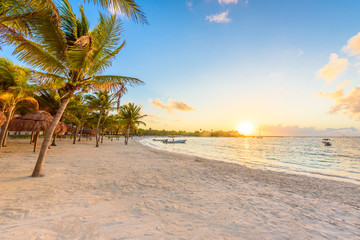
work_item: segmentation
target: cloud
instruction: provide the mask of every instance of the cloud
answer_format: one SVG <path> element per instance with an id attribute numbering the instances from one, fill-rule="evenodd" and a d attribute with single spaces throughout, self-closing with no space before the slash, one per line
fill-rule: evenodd
<path id="1" fill-rule="evenodd" d="M 280 124 L 278 125 L 262 125 L 262 131 L 267 134 L 265 135 L 280 136 L 340 136 L 344 135 L 348 136 L 355 135 L 359 135 L 360 133 L 358 129 L 353 127 L 343 128 L 328 128 L 323 130 L 319 129 L 317 129 L 314 127 L 301 127 L 296 125 L 286 126 Z"/>
<path id="2" fill-rule="evenodd" d="M 343 47 L 343 51 L 349 54 L 350 55 L 356 55 L 360 53 L 360 31 L 359 33 L 351 38 L 347 41 L 347 45 Z"/>
<path id="3" fill-rule="evenodd" d="M 232 20 L 228 17 L 229 10 L 226 11 L 218 14 L 207 16 L 206 17 L 206 21 L 220 23 L 228 23 Z"/>
<path id="4" fill-rule="evenodd" d="M 172 113 L 174 111 L 172 110 L 185 111 L 192 111 L 196 110 L 181 100 L 180 101 L 172 100 L 170 97 L 168 100 L 168 104 L 166 104 L 162 103 L 160 99 L 156 99 L 156 100 L 149 99 L 149 100 L 154 108 L 158 108 L 167 110 L 168 113 Z"/>
<path id="5" fill-rule="evenodd" d="M 238 0 L 218 0 L 219 4 L 237 4 L 238 2 Z M 247 4 L 247 1 L 245 1 L 245 4 Z"/>
<path id="6" fill-rule="evenodd" d="M 186 4 L 186 6 L 190 9 L 192 9 L 193 5 L 193 1 L 191 0 L 187 0 L 185 4 Z"/>
<path id="7" fill-rule="evenodd" d="M 333 92 L 327 93 L 325 92 L 321 92 L 317 94 L 316 95 L 321 97 L 330 99 L 334 101 L 335 102 L 331 107 L 330 113 L 340 113 L 350 117 L 351 118 L 359 122 L 360 118 L 360 87 L 353 87 L 351 91 L 347 93 L 345 93 L 344 88 L 350 85 L 352 81 L 347 81 L 337 86 L 336 90 Z"/>
<path id="8" fill-rule="evenodd" d="M 321 69 L 317 72 L 318 77 L 327 80 L 327 83 L 330 83 L 337 78 L 338 75 L 345 70 L 348 64 L 349 64 L 347 59 L 345 58 L 339 59 L 337 54 L 333 53 L 330 55 L 330 59 L 328 64 L 327 64 Z"/>

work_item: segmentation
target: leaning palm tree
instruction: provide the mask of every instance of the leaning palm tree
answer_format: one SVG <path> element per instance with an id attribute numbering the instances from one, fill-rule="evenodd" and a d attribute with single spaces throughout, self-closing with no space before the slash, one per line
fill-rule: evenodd
<path id="1" fill-rule="evenodd" d="M 129 104 L 121 106 L 119 112 L 120 117 L 121 121 L 125 128 L 125 145 L 127 145 L 128 144 L 129 134 L 131 130 L 136 130 L 139 125 L 143 125 L 146 126 L 146 124 L 140 120 L 148 115 L 142 115 L 141 112 L 141 108 L 133 103 L 129 103 Z"/>
<path id="2" fill-rule="evenodd" d="M 71 98 L 76 94 L 80 94 L 91 91 L 106 90 L 112 92 L 118 92 L 126 85 L 138 85 L 143 83 L 140 79 L 115 75 L 100 75 L 104 70 L 109 67 L 117 54 L 121 51 L 125 44 L 121 39 L 121 24 L 115 15 L 111 16 L 105 16 L 100 13 L 100 19 L 98 23 L 92 31 L 89 30 L 89 23 L 82 7 L 80 5 L 80 17 L 76 16 L 73 11 L 68 0 L 63 0 L 59 8 L 60 10 L 61 21 L 59 26 L 57 17 L 53 12 L 49 11 L 47 16 L 36 16 L 30 22 L 31 31 L 36 37 L 33 38 L 11 33 L 4 33 L 6 40 L 16 47 L 14 52 L 18 58 L 37 70 L 32 73 L 39 82 L 57 90 L 61 97 L 61 103 L 52 123 L 45 136 L 32 176 L 37 177 L 41 175 L 44 161 L 53 133 Z"/>
<path id="3" fill-rule="evenodd" d="M 0 102 L 3 108 L 7 114 L 7 120 L 3 126 L 0 137 L 0 155 L 1 153 L 3 144 L 7 134 L 9 124 L 12 119 L 14 115 L 16 110 L 21 106 L 21 103 L 26 102 L 34 109 L 37 110 L 38 108 L 38 104 L 36 100 L 31 95 L 37 90 L 33 85 L 29 84 L 30 73 L 28 69 L 14 64 L 10 60 L 1 61 L 5 59 L 0 59 L 0 78 L 5 82 L 12 83 L 12 85 L 7 87 L 0 95 Z"/>
<path id="4" fill-rule="evenodd" d="M 98 118 L 97 124 L 96 127 L 96 147 L 99 147 L 100 135 L 99 129 L 100 125 L 104 125 L 107 119 L 108 115 L 111 110 L 113 110 L 113 104 L 114 106 L 116 96 L 115 95 L 111 95 L 108 91 L 100 91 L 92 95 L 88 95 L 85 97 L 87 101 L 87 104 L 89 109 L 97 112 Z M 100 121 L 103 120 L 102 122 Z"/>

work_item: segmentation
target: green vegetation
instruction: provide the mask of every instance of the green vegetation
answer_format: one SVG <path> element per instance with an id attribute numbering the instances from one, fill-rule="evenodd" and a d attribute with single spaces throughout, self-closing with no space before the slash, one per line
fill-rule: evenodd
<path id="1" fill-rule="evenodd" d="M 148 129 L 139 129 L 137 133 L 137 135 L 144 136 L 185 136 L 206 137 L 243 137 L 245 136 L 241 134 L 236 131 L 220 131 L 222 130 L 214 131 L 209 131 L 203 130 L 192 132 L 183 131 L 179 130 L 180 131 L 172 130 L 154 130 L 150 128 Z"/>

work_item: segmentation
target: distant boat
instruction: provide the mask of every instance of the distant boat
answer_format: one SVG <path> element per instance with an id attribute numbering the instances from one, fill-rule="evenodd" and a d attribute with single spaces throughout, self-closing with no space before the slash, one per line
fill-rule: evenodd
<path id="1" fill-rule="evenodd" d="M 170 143 L 168 144 L 182 143 L 186 143 L 186 140 L 171 140 L 173 141 L 169 140 L 171 141 L 167 140 L 165 140 L 162 142 L 167 144 Z"/>
<path id="2" fill-rule="evenodd" d="M 168 139 L 166 139 L 153 139 L 153 141 L 164 141 Z"/>
<path id="3" fill-rule="evenodd" d="M 331 139 L 322 139 L 322 144 L 325 146 L 332 146 Z"/>

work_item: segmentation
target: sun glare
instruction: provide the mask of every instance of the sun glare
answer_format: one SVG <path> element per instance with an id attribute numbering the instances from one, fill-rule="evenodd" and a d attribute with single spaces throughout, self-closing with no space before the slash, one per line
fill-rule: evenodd
<path id="1" fill-rule="evenodd" d="M 255 128 L 253 124 L 251 122 L 247 121 L 242 121 L 244 122 L 239 123 L 238 128 L 238 132 L 242 134 L 247 135 L 251 133 L 252 133 Z"/>

